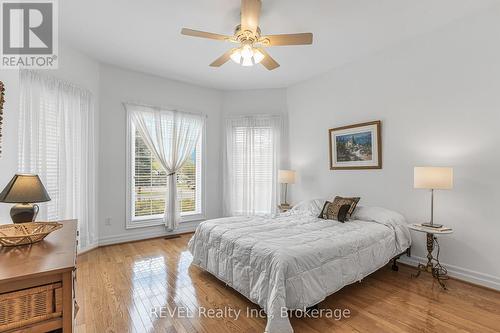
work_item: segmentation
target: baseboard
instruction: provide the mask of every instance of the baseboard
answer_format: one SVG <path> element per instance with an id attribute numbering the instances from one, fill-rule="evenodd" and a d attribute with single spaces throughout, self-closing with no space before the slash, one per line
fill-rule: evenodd
<path id="1" fill-rule="evenodd" d="M 442 264 L 447 270 L 450 276 L 460 280 L 466 281 L 471 283 L 500 291 L 500 278 L 491 275 L 478 272 L 448 264 L 442 263 Z M 403 255 L 400 259 L 400 262 L 416 267 L 420 263 L 426 264 L 427 260 L 428 259 L 416 256 L 408 257 Z"/>
<path id="2" fill-rule="evenodd" d="M 95 244 L 90 245 L 85 248 L 81 249 L 78 250 L 78 255 L 82 255 L 83 254 L 91 251 L 99 247 L 99 246 L 97 243 Z"/>
<path id="3" fill-rule="evenodd" d="M 172 235 L 194 232 L 198 224 L 199 223 L 190 223 L 186 222 L 185 224 L 181 224 L 175 231 L 168 231 L 166 230 L 159 233 L 157 230 L 145 230 L 137 232 L 120 234 L 120 235 L 105 236 L 100 238 L 98 244 L 99 247 L 109 245 L 142 240 L 167 236 Z"/>

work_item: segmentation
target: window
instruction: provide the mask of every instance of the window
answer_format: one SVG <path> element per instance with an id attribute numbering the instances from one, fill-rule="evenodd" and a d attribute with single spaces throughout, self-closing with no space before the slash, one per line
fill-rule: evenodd
<path id="1" fill-rule="evenodd" d="M 19 139 L 19 159 L 18 168 L 20 172 L 38 174 L 52 200 L 40 205 L 39 220 L 45 221 L 71 219 L 78 219 L 79 242 L 79 251 L 91 248 L 97 244 L 97 222 L 95 206 L 95 179 L 94 100 L 91 92 L 55 78 L 35 71 L 21 70 L 20 74 Z"/>
<path id="2" fill-rule="evenodd" d="M 273 175 L 274 171 L 273 166 L 273 140 L 272 129 L 269 127 L 233 127 L 233 139 L 234 137 L 232 160 L 234 176 L 234 190 L 236 197 L 242 199 L 235 202 L 234 211 L 235 214 L 247 214 L 251 201 L 251 213 L 256 214 L 266 214 L 271 213 Z"/>
<path id="3" fill-rule="evenodd" d="M 129 212 L 131 218 L 128 227 L 136 227 L 162 224 L 165 210 L 165 198 L 167 190 L 167 174 L 148 148 L 133 123 L 129 123 L 131 134 L 130 151 L 130 168 L 131 178 Z M 181 221 L 193 220 L 202 218 L 203 211 L 202 202 L 202 149 L 203 135 L 201 135 L 197 145 L 177 175 L 177 189 Z"/>
<path id="4" fill-rule="evenodd" d="M 277 116 L 246 116 L 226 120 L 226 166 L 224 174 L 224 200 L 225 204 L 224 215 L 259 215 L 272 213 L 276 210 L 278 192 L 277 173 L 280 154 L 281 118 Z"/>

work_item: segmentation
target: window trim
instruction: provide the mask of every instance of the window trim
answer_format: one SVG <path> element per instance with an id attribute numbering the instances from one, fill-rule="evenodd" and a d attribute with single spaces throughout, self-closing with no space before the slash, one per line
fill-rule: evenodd
<path id="1" fill-rule="evenodd" d="M 157 215 L 145 217 L 134 218 L 132 214 L 134 205 L 132 201 L 133 181 L 132 159 L 135 158 L 135 151 L 131 148 L 135 147 L 132 141 L 136 138 L 132 134 L 133 125 L 132 122 L 131 112 L 127 110 L 126 143 L 126 161 L 125 165 L 126 171 L 126 229 L 132 229 L 164 225 L 163 215 Z M 206 120 L 202 126 L 201 141 L 201 201 L 200 199 L 201 206 L 200 213 L 182 213 L 179 223 L 198 221 L 206 220 L 205 211 L 206 213 L 206 159 L 207 155 L 205 141 L 206 143 Z"/>

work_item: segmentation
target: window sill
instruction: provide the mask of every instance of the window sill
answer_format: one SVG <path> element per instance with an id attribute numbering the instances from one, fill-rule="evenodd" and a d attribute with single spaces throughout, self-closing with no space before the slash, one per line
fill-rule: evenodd
<path id="1" fill-rule="evenodd" d="M 162 218 L 153 218 L 151 219 L 145 219 L 133 221 L 127 221 L 126 225 L 126 229 L 133 229 L 149 227 L 164 225 L 164 222 Z M 179 224 L 190 222 L 202 221 L 206 219 L 205 214 L 191 214 L 182 216 L 181 217 Z"/>
<path id="2" fill-rule="evenodd" d="M 181 218 L 180 223 L 197 221 L 201 221 L 206 220 L 206 216 L 202 213 L 200 214 L 192 214 L 181 216 Z"/>

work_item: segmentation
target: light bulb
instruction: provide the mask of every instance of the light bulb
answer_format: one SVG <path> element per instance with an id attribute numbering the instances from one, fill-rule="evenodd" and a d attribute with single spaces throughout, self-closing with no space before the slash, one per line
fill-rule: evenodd
<path id="1" fill-rule="evenodd" d="M 240 64 L 241 64 L 241 58 L 242 60 L 241 53 L 241 52 L 239 48 L 235 48 L 237 49 L 234 49 L 230 56 L 230 57 L 235 63 Z"/>
<path id="2" fill-rule="evenodd" d="M 253 55 L 254 53 L 252 47 L 249 45 L 244 45 L 241 49 L 241 55 L 243 58 L 247 58 L 250 59 Z"/>
<path id="3" fill-rule="evenodd" d="M 253 60 L 252 62 L 252 57 L 247 58 L 243 57 L 242 60 L 243 58 L 241 65 L 246 67 L 251 66 L 255 65 L 254 64 Z"/>
<path id="4" fill-rule="evenodd" d="M 254 63 L 256 64 L 260 63 L 264 58 L 265 57 L 263 53 L 257 49 L 254 49 L 254 55 L 253 53 Z"/>

